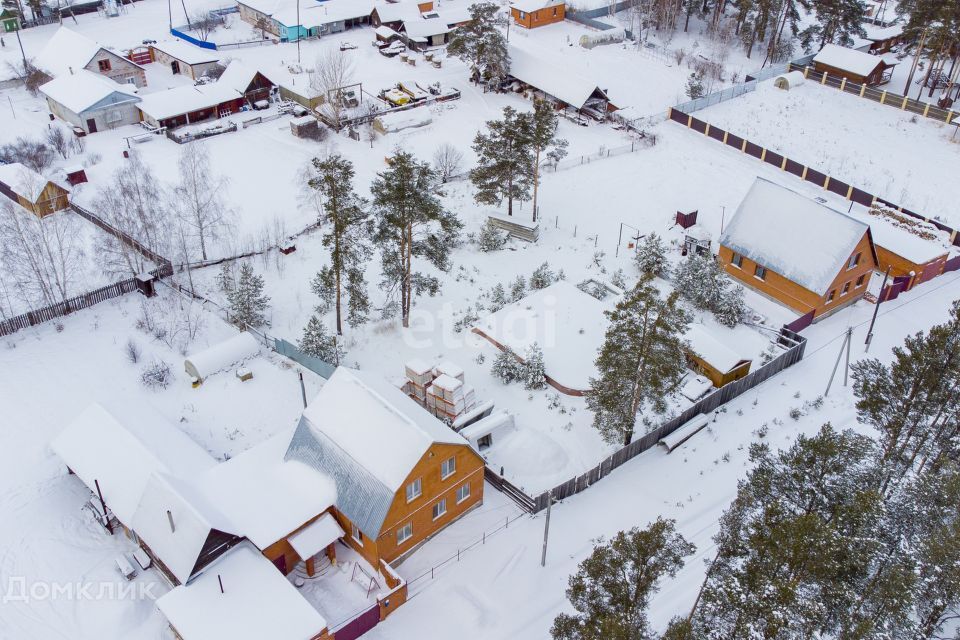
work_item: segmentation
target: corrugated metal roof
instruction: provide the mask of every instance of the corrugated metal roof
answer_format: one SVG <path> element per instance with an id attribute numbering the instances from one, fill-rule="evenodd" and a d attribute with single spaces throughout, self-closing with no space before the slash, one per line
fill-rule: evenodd
<path id="1" fill-rule="evenodd" d="M 383 524 L 394 497 L 394 492 L 389 489 L 322 432 L 312 428 L 307 417 L 301 417 L 285 456 L 285 460 L 296 460 L 308 465 L 333 479 L 337 489 L 337 508 L 368 537 L 375 539 L 379 537 Z"/>

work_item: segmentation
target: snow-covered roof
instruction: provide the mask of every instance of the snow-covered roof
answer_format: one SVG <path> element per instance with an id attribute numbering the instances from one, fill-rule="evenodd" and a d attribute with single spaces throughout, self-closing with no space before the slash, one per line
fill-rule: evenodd
<path id="1" fill-rule="evenodd" d="M 824 294 L 868 229 L 867 225 L 847 215 L 836 211 L 790 189 L 758 177 L 720 238 L 720 244 L 817 294 Z"/>
<path id="2" fill-rule="evenodd" d="M 204 499 L 188 481 L 156 471 L 149 479 L 140 498 L 131 527 L 182 585 L 186 583 L 196 571 L 200 570 L 199 562 L 211 536 L 218 539 L 217 532 L 228 534 L 228 538 L 240 535 L 233 524 L 215 505 Z M 218 546 L 215 539 L 212 546 Z"/>
<path id="3" fill-rule="evenodd" d="M 133 91 L 105 76 L 82 69 L 73 74 L 61 75 L 40 86 L 39 90 L 46 96 L 65 107 L 74 113 L 79 114 L 108 99 L 112 96 L 116 96 L 109 104 L 117 104 L 141 101 Z"/>
<path id="4" fill-rule="evenodd" d="M 336 487 L 332 479 L 296 461 L 285 461 L 284 457 L 294 429 L 287 429 L 235 457 L 214 467 L 197 479 L 196 487 L 206 500 L 227 516 L 238 534 L 248 537 L 259 549 L 265 549 L 325 511 L 336 502 Z"/>
<path id="5" fill-rule="evenodd" d="M 865 39 L 873 42 L 882 41 L 899 37 L 903 34 L 904 28 L 904 24 L 895 24 L 887 27 L 883 27 L 869 23 L 864 23 L 863 27 L 866 33 Z"/>
<path id="6" fill-rule="evenodd" d="M 381 115 L 376 118 L 384 129 L 389 132 L 395 132 L 400 130 L 428 125 L 432 122 L 432 117 L 428 110 L 424 109 L 407 109 L 409 110 L 393 112 Z"/>
<path id="7" fill-rule="evenodd" d="M 166 54 L 189 65 L 201 64 L 220 61 L 220 56 L 211 50 L 195 46 L 180 40 L 162 41 L 152 45 L 153 48 Z"/>
<path id="8" fill-rule="evenodd" d="M 377 538 L 396 492 L 432 444 L 437 443 L 467 445 L 467 441 L 447 427 L 398 389 L 379 377 L 340 366 L 304 411 L 286 454 L 287 460 L 300 460 L 332 478 L 337 486 L 337 508 L 370 537 Z"/>
<path id="9" fill-rule="evenodd" d="M 833 44 L 827 44 L 816 54 L 813 61 L 831 67 L 853 73 L 859 76 L 868 76 L 875 71 L 878 66 L 885 66 L 886 64 L 882 58 L 860 51 Z"/>
<path id="10" fill-rule="evenodd" d="M 213 107 L 240 97 L 237 92 L 218 83 L 213 83 L 208 85 L 182 86 L 144 95 L 138 107 L 145 114 L 157 120 L 161 120 Z"/>
<path id="11" fill-rule="evenodd" d="M 237 363 L 255 356 L 259 353 L 259 343 L 249 332 L 243 332 L 228 339 L 213 345 L 202 351 L 194 354 L 188 355 L 185 361 L 185 369 L 188 374 L 202 380 L 213 374 L 226 369 Z"/>
<path id="12" fill-rule="evenodd" d="M 453 26 L 463 24 L 468 22 L 473 19 L 470 10 L 470 5 L 459 5 L 451 6 L 445 5 L 435 9 L 429 14 L 434 15 L 447 24 Z"/>
<path id="13" fill-rule="evenodd" d="M 511 8 L 527 13 L 532 13 L 538 10 L 546 8 L 565 4 L 564 0 L 516 0 L 510 4 Z"/>
<path id="14" fill-rule="evenodd" d="M 917 220 L 916 223 L 926 232 L 935 235 L 939 240 L 933 240 L 921 237 L 883 216 L 870 214 L 866 208 L 858 206 L 852 209 L 849 215 L 869 225 L 874 244 L 887 250 L 915 264 L 925 264 L 949 253 L 949 235 L 931 224 Z"/>
<path id="15" fill-rule="evenodd" d="M 60 27 L 36 57 L 32 61 L 34 66 L 47 72 L 54 77 L 69 74 L 71 70 L 76 71 L 82 69 L 103 47 L 93 40 L 66 27 Z"/>
<path id="16" fill-rule="evenodd" d="M 742 357 L 709 332 L 703 325 L 691 324 L 683 337 L 688 341 L 693 352 L 708 364 L 722 373 L 727 373 L 743 361 L 751 359 Z"/>
<path id="17" fill-rule="evenodd" d="M 381 22 L 392 22 L 408 20 L 419 17 L 421 12 L 416 2 L 410 1 L 392 3 L 376 4 L 371 11 L 376 11 Z"/>
<path id="18" fill-rule="evenodd" d="M 603 94 L 596 83 L 555 64 L 551 60 L 535 56 L 512 45 L 509 49 L 510 61 L 510 75 L 515 78 L 569 104 L 575 108 L 582 108 L 590 97 L 596 92 Z"/>
<path id="19" fill-rule="evenodd" d="M 307 559 L 313 557 L 328 546 L 345 535 L 344 531 L 333 516 L 328 512 L 289 538 L 289 543 L 302 559 Z"/>
<path id="20" fill-rule="evenodd" d="M 50 180 L 21 163 L 10 163 L 8 164 L 0 164 L 0 181 L 16 193 L 35 203 L 39 197 Z"/>
<path id="21" fill-rule="evenodd" d="M 82 412 L 51 443 L 52 449 L 92 491 L 96 492 L 97 479 L 106 503 L 119 520 L 128 526 L 132 526 L 133 518 L 143 492 L 151 476 L 157 471 L 185 478 L 196 475 L 214 466 L 217 462 L 189 437 L 173 425 L 143 409 L 112 404 L 108 410 L 99 404 L 93 404 Z"/>
<path id="22" fill-rule="evenodd" d="M 301 2 L 299 16 L 296 6 L 277 6 L 271 17 L 286 26 L 294 26 L 299 25 L 305 28 L 313 28 L 346 20 L 351 20 L 369 16 L 374 8 L 374 0 L 327 0 L 319 5 L 315 2 Z"/>
<path id="23" fill-rule="evenodd" d="M 375 29 L 375 34 L 380 37 L 384 39 L 388 39 L 400 36 L 396 31 L 384 25 L 381 25 Z"/>
<path id="24" fill-rule="evenodd" d="M 325 619 L 270 562 L 252 545 L 246 542 L 238 545 L 219 558 L 189 584 L 177 587 L 157 600 L 157 607 L 184 640 L 243 640 L 268 637 L 272 640 L 307 640 L 320 634 L 327 626 Z"/>
<path id="25" fill-rule="evenodd" d="M 219 86 L 223 88 L 229 88 L 241 94 L 245 93 L 254 79 L 259 70 L 255 68 L 237 60 L 232 60 L 215 84 L 207 86 Z"/>
<path id="26" fill-rule="evenodd" d="M 419 17 L 404 20 L 403 25 L 404 32 L 412 39 L 423 39 L 448 33 L 452 30 L 447 22 L 437 17 L 426 19 Z"/>

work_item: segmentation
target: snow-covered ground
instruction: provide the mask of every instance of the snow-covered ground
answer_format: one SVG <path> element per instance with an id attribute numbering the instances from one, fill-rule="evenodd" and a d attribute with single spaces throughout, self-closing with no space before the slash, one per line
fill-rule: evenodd
<path id="1" fill-rule="evenodd" d="M 699 111 L 697 117 L 874 194 L 931 218 L 937 218 L 955 227 L 960 225 L 955 204 L 960 193 L 960 186 L 954 178 L 959 147 L 955 127 L 810 82 L 788 91 L 775 89 L 771 80 L 759 84 L 756 91 Z"/>

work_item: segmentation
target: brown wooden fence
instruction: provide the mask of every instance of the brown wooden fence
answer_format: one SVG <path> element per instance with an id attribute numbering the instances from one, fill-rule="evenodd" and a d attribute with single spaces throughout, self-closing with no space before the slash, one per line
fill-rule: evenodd
<path id="1" fill-rule="evenodd" d="M 46 322 L 79 310 L 87 308 L 104 301 L 132 292 L 136 289 L 136 278 L 130 278 L 100 288 L 43 308 L 29 311 L 17 316 L 0 322 L 0 336 L 5 336 L 20 330 Z M 171 264 L 167 263 L 149 272 L 155 276 L 161 278 L 170 276 L 174 272 Z"/>
<path id="2" fill-rule="evenodd" d="M 594 468 L 563 483 L 531 499 L 534 505 L 532 512 L 544 510 L 551 499 L 560 500 L 585 490 L 623 464 L 653 447 L 663 438 L 674 432 L 699 415 L 711 413 L 721 406 L 766 381 L 778 373 L 802 360 L 807 340 L 795 332 L 783 327 L 781 331 L 779 342 L 788 348 L 775 359 L 753 371 L 743 378 L 719 388 L 692 405 L 674 418 L 610 455 Z"/>

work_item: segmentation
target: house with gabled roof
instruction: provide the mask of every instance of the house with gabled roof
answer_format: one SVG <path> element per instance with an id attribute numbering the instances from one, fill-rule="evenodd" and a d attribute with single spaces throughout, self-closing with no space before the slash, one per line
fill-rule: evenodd
<path id="1" fill-rule="evenodd" d="M 728 274 L 743 284 L 803 314 L 812 313 L 815 321 L 860 299 L 868 289 L 870 277 L 879 264 L 869 225 L 780 185 L 762 178 L 757 178 L 721 236 L 718 260 Z"/>
<path id="2" fill-rule="evenodd" d="M 813 57 L 813 64 L 815 72 L 828 74 L 835 77 L 844 78 L 851 82 L 873 86 L 885 84 L 890 81 L 896 63 L 887 62 L 882 57 L 854 49 L 832 44 L 827 44 Z"/>
<path id="3" fill-rule="evenodd" d="M 20 163 L 0 164 L 0 194 L 10 200 L 38 216 L 41 217 L 69 207 L 69 191 L 66 187 L 46 178 L 32 169 Z"/>
<path id="4" fill-rule="evenodd" d="M 340 366 L 305 410 L 290 442 L 285 458 L 302 462 L 333 479 L 336 486 L 335 516 L 347 535 L 343 538 L 373 566 L 405 556 L 436 533 L 483 501 L 484 461 L 470 446 L 468 441 L 431 415 L 398 388 L 375 376 Z"/>
<path id="5" fill-rule="evenodd" d="M 530 29 L 539 27 L 558 22 L 562 22 L 565 18 L 565 0 L 516 0 L 510 4 L 512 18 L 517 25 Z"/>
<path id="6" fill-rule="evenodd" d="M 52 78 L 73 74 L 83 69 L 106 77 L 120 84 L 132 84 L 139 88 L 147 85 L 145 70 L 142 66 L 86 37 L 65 27 L 60 27 L 47 44 L 32 61 L 36 67 Z"/>
<path id="7" fill-rule="evenodd" d="M 39 91 L 45 96 L 50 113 L 88 134 L 140 122 L 140 112 L 136 105 L 142 100 L 132 89 L 131 85 L 120 85 L 109 78 L 86 70 L 82 69 L 73 74 L 59 76 L 39 87 Z"/>

